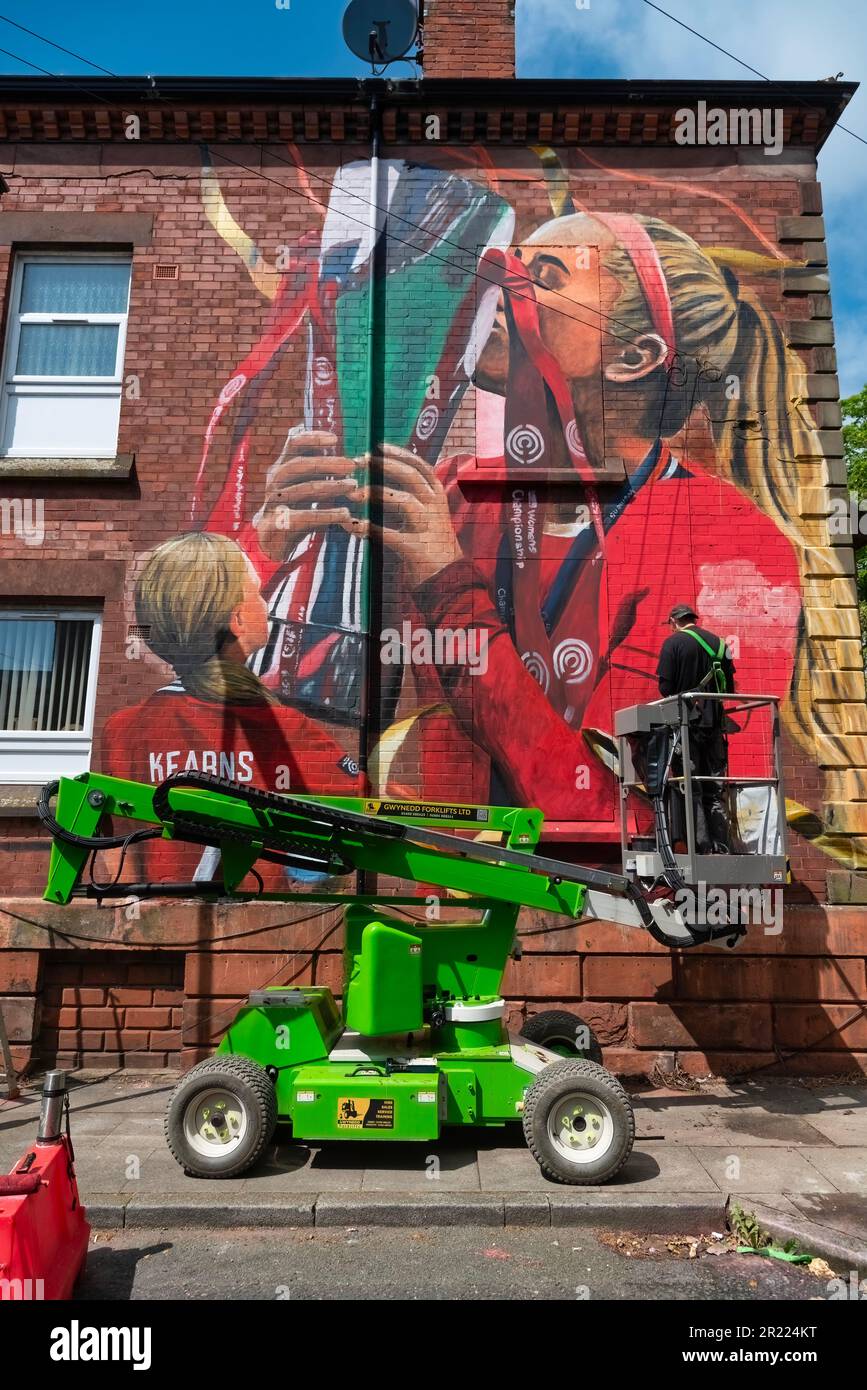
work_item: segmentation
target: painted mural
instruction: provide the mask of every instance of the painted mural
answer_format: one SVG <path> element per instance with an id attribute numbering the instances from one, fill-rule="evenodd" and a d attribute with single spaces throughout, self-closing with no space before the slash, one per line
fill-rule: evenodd
<path id="1" fill-rule="evenodd" d="M 262 330 L 215 387 L 188 514 L 135 568 L 133 600 L 141 638 L 168 673 L 160 688 L 107 721 L 101 764 L 117 774 L 154 782 L 189 767 L 272 789 L 537 805 L 579 841 L 616 839 L 613 716 L 618 708 L 657 697 L 656 664 L 668 611 L 679 600 L 694 604 L 703 623 L 733 644 L 739 689 L 781 698 L 791 748 L 814 758 L 816 729 L 802 619 L 802 559 L 794 460 L 817 449 L 793 380 L 804 367 L 787 348 L 760 286 L 788 262 L 746 213 L 721 196 L 743 232 L 737 247 L 702 245 L 674 222 L 636 208 L 647 176 L 624 188 L 621 211 L 582 202 L 580 177 L 549 151 L 533 151 L 536 216 L 509 203 L 489 159 L 464 170 L 384 160 L 375 200 L 366 160 L 312 182 L 296 152 L 297 179 L 310 205 L 310 229 L 272 257 L 256 247 L 210 165 L 202 170 L 202 211 L 232 262 L 261 295 Z M 161 844 L 146 848 L 149 875 L 174 880 L 214 873 L 211 851 Z M 748 745 L 734 772 L 754 773 Z"/>

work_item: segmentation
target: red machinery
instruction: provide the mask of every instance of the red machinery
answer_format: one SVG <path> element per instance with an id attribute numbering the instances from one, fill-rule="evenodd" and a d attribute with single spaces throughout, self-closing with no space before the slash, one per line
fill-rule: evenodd
<path id="1" fill-rule="evenodd" d="M 65 1072 L 55 1071 L 46 1074 L 37 1138 L 8 1175 L 0 1175 L 0 1300 L 60 1300 L 70 1298 L 76 1280 L 84 1268 L 90 1231 L 79 1197 L 74 1168 L 74 1155 L 69 1132 L 62 1129 L 63 1115 L 68 1106 Z"/>

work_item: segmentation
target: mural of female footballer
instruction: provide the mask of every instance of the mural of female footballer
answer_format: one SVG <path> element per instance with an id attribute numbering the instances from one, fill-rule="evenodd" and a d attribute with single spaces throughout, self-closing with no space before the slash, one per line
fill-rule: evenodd
<path id="1" fill-rule="evenodd" d="M 810 758 L 817 729 L 802 631 L 801 550 L 793 459 L 814 451 L 811 420 L 790 406 L 799 364 L 758 296 L 741 285 L 733 268 L 777 269 L 782 260 L 702 246 L 659 216 L 586 210 L 561 197 L 558 213 L 515 245 L 511 212 L 499 193 L 461 175 L 395 162 L 388 203 L 401 237 L 384 236 L 383 219 L 365 240 L 360 201 L 367 165 L 349 165 L 336 178 L 320 238 L 304 240 L 291 278 L 270 282 L 205 173 L 207 215 L 272 300 L 267 332 L 224 387 L 208 428 L 191 525 L 235 536 L 256 569 L 269 604 L 270 632 L 249 664 L 285 705 L 358 726 L 369 542 L 385 553 L 388 614 L 404 631 L 479 632 L 484 638 L 485 662 L 415 663 L 400 672 L 387 700 L 394 718 L 369 763 L 372 791 L 398 766 L 404 790 L 429 799 L 500 801 L 541 806 L 547 817 L 599 838 L 614 837 L 616 801 L 609 737 L 616 708 L 656 697 L 655 669 L 663 622 L 674 600 L 692 601 L 704 622 L 737 643 L 738 687 L 784 699 L 787 730 Z M 443 293 L 441 313 L 431 310 L 422 358 L 400 375 L 401 354 L 390 348 L 381 446 L 371 466 L 363 424 L 352 410 L 363 384 L 356 351 L 376 263 L 375 246 L 383 251 L 377 272 L 390 278 L 387 326 Z M 305 419 L 291 421 L 284 448 L 248 501 L 259 393 L 284 345 L 304 324 L 309 342 Z M 216 433 L 232 415 L 229 470 L 215 497 L 212 454 Z M 464 391 L 472 383 L 476 450 L 467 449 L 459 428 Z M 430 379 L 441 391 L 430 409 Z"/>

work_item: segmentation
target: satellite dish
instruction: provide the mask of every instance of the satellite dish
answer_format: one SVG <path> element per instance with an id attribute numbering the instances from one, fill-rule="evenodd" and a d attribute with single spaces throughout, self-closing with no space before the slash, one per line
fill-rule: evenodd
<path id="1" fill-rule="evenodd" d="M 389 63 L 404 57 L 414 42 L 418 31 L 418 13 L 414 0 L 351 0 L 342 20 L 343 37 L 348 47 L 356 56 L 375 65 Z"/>

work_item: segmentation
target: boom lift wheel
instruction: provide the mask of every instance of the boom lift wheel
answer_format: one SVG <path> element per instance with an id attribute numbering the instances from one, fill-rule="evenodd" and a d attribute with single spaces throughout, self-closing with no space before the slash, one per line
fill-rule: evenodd
<path id="1" fill-rule="evenodd" d="M 545 1010 L 528 1019 L 521 1031 L 522 1037 L 541 1045 L 563 1057 L 574 1058 L 585 1058 L 601 1065 L 603 1060 L 602 1050 L 596 1037 L 590 1028 L 578 1015 L 566 1010 Z"/>
<path id="2" fill-rule="evenodd" d="M 199 1177 L 231 1178 L 245 1171 L 256 1162 L 273 1136 L 277 1120 L 277 1106 L 274 1086 L 264 1068 L 250 1058 L 228 1054 L 219 1054 L 196 1065 L 179 1081 L 170 1098 L 165 1120 L 166 1139 L 173 1156 L 188 1174 Z"/>
<path id="3" fill-rule="evenodd" d="M 585 1059 L 559 1061 L 546 1067 L 526 1093 L 523 1112 L 523 1129 L 528 1146 L 545 1175 L 557 1181 L 574 1185 L 593 1185 L 609 1181 L 626 1163 L 633 1146 L 635 1130 L 633 1111 L 628 1095 L 617 1079 L 602 1066 Z"/>

